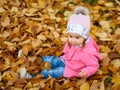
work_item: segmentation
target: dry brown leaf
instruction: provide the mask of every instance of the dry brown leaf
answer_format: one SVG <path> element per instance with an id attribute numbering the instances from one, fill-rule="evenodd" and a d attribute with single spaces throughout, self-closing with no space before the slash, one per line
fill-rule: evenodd
<path id="1" fill-rule="evenodd" d="M 32 62 L 34 62 L 37 58 L 37 56 L 33 55 L 35 56 L 28 56 L 28 60 Z"/>
<path id="2" fill-rule="evenodd" d="M 0 7 L 0 13 L 2 13 L 6 11 L 3 7 Z"/>
<path id="3" fill-rule="evenodd" d="M 41 62 L 40 69 L 43 70 L 45 69 L 50 70 L 52 68 L 50 63 L 48 62 L 43 62 L 42 64 Z"/>
<path id="4" fill-rule="evenodd" d="M 120 76 L 116 76 L 112 78 L 112 83 L 114 84 L 118 84 L 120 80 Z"/>
<path id="5" fill-rule="evenodd" d="M 106 74 L 110 73 L 109 72 L 108 68 L 106 67 L 101 67 L 100 70 L 101 70 L 103 75 Z"/>
<path id="6" fill-rule="evenodd" d="M 14 86 L 17 88 L 23 88 L 27 83 L 28 82 L 24 79 L 19 79 L 15 82 Z"/>
<path id="7" fill-rule="evenodd" d="M 24 55 L 28 55 L 29 49 L 28 45 L 24 45 L 22 48 L 22 51 Z"/>
<path id="8" fill-rule="evenodd" d="M 111 63 L 110 65 L 109 63 L 108 68 L 111 72 L 115 74 L 115 72 L 116 74 L 119 69 L 120 68 L 114 67 Z"/>
<path id="9" fill-rule="evenodd" d="M 55 83 L 55 90 L 64 90 L 62 89 L 63 87 L 57 83 Z"/>
<path id="10" fill-rule="evenodd" d="M 11 12 L 16 12 L 17 13 L 18 12 L 18 8 L 15 6 L 14 5 L 11 9 Z"/>
<path id="11" fill-rule="evenodd" d="M 10 69 L 12 67 L 10 65 L 6 65 L 4 64 L 1 70 L 2 71 L 4 71 Z"/>
<path id="12" fill-rule="evenodd" d="M 60 56 L 63 54 L 62 51 L 56 51 L 55 54 L 55 56 L 59 57 Z"/>
<path id="13" fill-rule="evenodd" d="M 70 80 L 65 80 L 64 82 L 65 88 L 69 88 L 74 86 L 74 83 L 69 81 Z"/>
<path id="14" fill-rule="evenodd" d="M 1 35 L 0 33 L 0 37 L 2 37 L 6 38 L 10 36 L 10 33 L 8 31 L 4 31 Z"/>
<path id="15" fill-rule="evenodd" d="M 113 43 L 120 43 L 120 34 L 114 34 L 113 36 L 112 34 L 112 39 Z"/>
<path id="16" fill-rule="evenodd" d="M 106 7 L 114 7 L 114 3 L 110 2 L 106 3 L 104 3 Z"/>
<path id="17" fill-rule="evenodd" d="M 120 58 L 120 55 L 116 52 L 109 52 L 108 55 L 109 58 L 112 59 Z"/>
<path id="18" fill-rule="evenodd" d="M 120 88 L 120 83 L 117 84 L 112 86 L 111 89 L 112 90 L 119 90 Z"/>
<path id="19" fill-rule="evenodd" d="M 96 80 L 95 79 L 92 83 L 91 87 L 90 85 L 90 90 L 98 90 L 98 81 Z"/>
<path id="20" fill-rule="evenodd" d="M 102 45 L 100 47 L 101 51 L 105 53 L 108 53 L 112 50 L 108 47 L 110 46 L 106 46 Z"/>
<path id="21" fill-rule="evenodd" d="M 103 82 L 102 80 L 100 87 L 100 89 L 98 90 L 105 90 L 104 80 Z"/>
<path id="22" fill-rule="evenodd" d="M 56 31 L 54 31 L 53 34 L 55 38 L 59 38 L 60 34 Z"/>
<path id="23" fill-rule="evenodd" d="M 90 90 L 90 86 L 88 82 L 84 82 L 80 87 L 80 90 Z"/>
<path id="24" fill-rule="evenodd" d="M 51 48 L 51 44 L 49 43 L 42 43 L 42 47 L 47 47 Z"/>
<path id="25" fill-rule="evenodd" d="M 39 57 L 37 57 L 34 62 L 35 64 L 40 65 L 41 65 L 42 61 L 43 60 Z"/>
<path id="26" fill-rule="evenodd" d="M 67 41 L 67 37 L 65 36 L 63 37 L 62 37 L 59 39 L 63 42 L 66 42 Z"/>
<path id="27" fill-rule="evenodd" d="M 35 48 L 39 48 L 37 47 L 41 46 L 41 42 L 42 44 L 41 40 L 36 39 L 31 42 L 32 43 L 32 47 Z"/>
<path id="28" fill-rule="evenodd" d="M 40 40 L 46 40 L 46 37 L 43 35 L 37 35 L 37 39 Z"/>
<path id="29" fill-rule="evenodd" d="M 111 61 L 109 57 L 108 59 L 108 54 L 106 53 L 101 53 L 103 59 L 102 60 L 101 65 L 104 67 L 108 65 L 109 65 L 110 60 Z"/>
<path id="30" fill-rule="evenodd" d="M 21 37 L 20 41 L 24 41 L 27 37 L 27 33 L 23 33 L 25 34 Z"/>
<path id="31" fill-rule="evenodd" d="M 30 82 L 28 82 L 26 86 L 25 85 L 24 90 L 26 90 L 30 88 L 34 90 L 34 88 L 32 88 L 32 83 Z"/>
<path id="32" fill-rule="evenodd" d="M 46 2 L 43 0 L 39 1 L 41 0 L 37 0 L 38 2 L 38 4 L 40 8 L 44 8 L 46 6 Z"/>
<path id="33" fill-rule="evenodd" d="M 23 45 L 31 43 L 31 39 L 27 39 L 23 41 L 18 43 L 18 45 L 24 46 Z"/>
<path id="34" fill-rule="evenodd" d="M 11 70 L 14 71 L 18 71 L 16 70 L 20 67 L 18 66 L 25 63 L 24 62 L 27 60 L 25 58 L 21 58 L 17 61 L 12 63 L 11 66 Z"/>
<path id="35" fill-rule="evenodd" d="M 40 83 L 40 85 L 44 85 L 41 87 L 45 87 L 47 85 L 45 84 L 46 80 L 45 79 L 37 78 L 32 78 L 31 77 L 30 82 L 35 83 Z"/>
<path id="36" fill-rule="evenodd" d="M 120 55 L 120 44 L 119 43 L 115 45 L 114 46 L 115 51 L 117 51 Z"/>
<path id="37" fill-rule="evenodd" d="M 22 50 L 23 54 L 27 56 L 29 52 L 32 48 L 32 46 L 30 45 L 24 45 L 22 48 Z"/>
<path id="38" fill-rule="evenodd" d="M 1 19 L 1 24 L 4 28 L 5 27 L 10 25 L 10 19 L 7 15 L 5 18 L 4 17 L 2 21 Z"/>
<path id="39" fill-rule="evenodd" d="M 97 35 L 100 39 L 100 40 L 105 41 L 111 41 L 111 39 L 112 38 L 108 37 L 108 33 L 104 32 L 98 32 Z"/>
<path id="40" fill-rule="evenodd" d="M 113 67 L 119 68 L 120 66 L 120 59 L 117 59 L 113 60 L 109 63 L 112 64 L 115 66 Z"/>
<path id="41" fill-rule="evenodd" d="M 40 53 L 42 53 L 43 48 L 40 47 L 36 53 L 36 55 L 40 55 Z"/>
<path id="42" fill-rule="evenodd" d="M 2 80 L 3 79 L 5 81 L 9 81 L 14 79 L 10 73 L 4 73 L 3 76 Z"/>

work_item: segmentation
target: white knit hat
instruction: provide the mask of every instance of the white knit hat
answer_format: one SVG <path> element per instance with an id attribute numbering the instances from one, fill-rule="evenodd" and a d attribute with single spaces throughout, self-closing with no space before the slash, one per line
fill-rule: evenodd
<path id="1" fill-rule="evenodd" d="M 90 21 L 89 12 L 87 8 L 83 7 L 77 7 L 72 15 L 71 14 L 69 21 L 68 19 L 67 28 L 67 33 L 75 33 L 80 35 L 86 39 L 89 37 L 90 25 Z"/>

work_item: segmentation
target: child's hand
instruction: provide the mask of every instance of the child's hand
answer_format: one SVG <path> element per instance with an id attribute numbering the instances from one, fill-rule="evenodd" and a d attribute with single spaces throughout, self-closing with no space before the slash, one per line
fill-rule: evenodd
<path id="1" fill-rule="evenodd" d="M 84 78 L 86 74 L 86 73 L 83 69 L 80 73 L 79 71 L 79 76 L 82 78 Z"/>

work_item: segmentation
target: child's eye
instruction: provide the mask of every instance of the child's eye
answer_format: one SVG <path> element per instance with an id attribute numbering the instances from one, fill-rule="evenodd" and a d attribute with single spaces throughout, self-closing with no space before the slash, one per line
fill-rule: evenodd
<path id="1" fill-rule="evenodd" d="M 79 39 L 79 37 L 76 37 L 76 39 Z"/>
<path id="2" fill-rule="evenodd" d="M 68 36 L 71 38 L 72 38 L 72 36 Z"/>

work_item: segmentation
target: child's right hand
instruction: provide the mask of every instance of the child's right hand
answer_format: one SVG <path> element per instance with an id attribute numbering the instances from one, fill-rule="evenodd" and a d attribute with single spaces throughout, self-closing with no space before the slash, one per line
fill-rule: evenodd
<path id="1" fill-rule="evenodd" d="M 83 69 L 80 73 L 79 71 L 79 75 L 82 79 L 83 78 L 86 76 L 86 73 Z"/>

